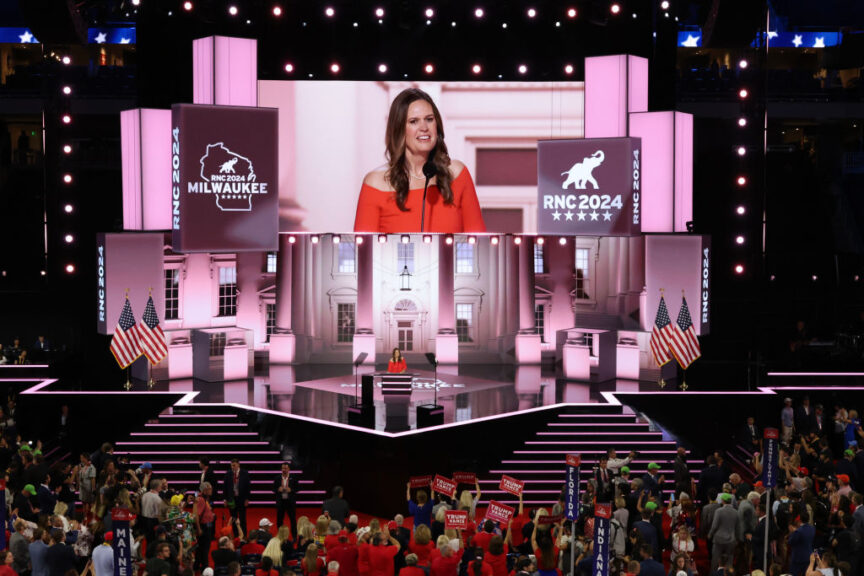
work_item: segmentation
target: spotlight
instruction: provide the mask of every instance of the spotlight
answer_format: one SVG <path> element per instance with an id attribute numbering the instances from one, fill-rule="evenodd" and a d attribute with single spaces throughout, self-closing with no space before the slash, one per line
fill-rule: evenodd
<path id="1" fill-rule="evenodd" d="M 423 242 L 426 244 L 431 244 L 432 240 L 432 236 L 427 234 L 423 236 Z"/>
<path id="2" fill-rule="evenodd" d="M 238 13 L 238 9 L 236 5 L 230 5 L 228 9 L 228 13 L 232 16 L 236 16 Z"/>
<path id="3" fill-rule="evenodd" d="M 740 205 L 736 207 L 736 213 L 739 215 L 744 215 L 746 212 L 746 208 L 742 205 Z"/>
<path id="4" fill-rule="evenodd" d="M 63 146 L 63 152 L 66 154 L 71 154 L 72 152 L 72 146 L 68 144 L 67 144 Z"/>
<path id="5" fill-rule="evenodd" d="M 666 10 L 668 10 L 670 7 L 670 2 L 667 0 L 663 0 L 660 4 L 661 9 Z"/>
<path id="6" fill-rule="evenodd" d="M 427 8 L 424 13 L 426 18 L 428 19 L 433 17 L 434 15 L 434 10 L 431 8 Z"/>
<path id="7" fill-rule="evenodd" d="M 559 244 L 563 246 L 567 244 L 567 238 L 562 236 L 562 237 L 559 238 Z"/>
<path id="8" fill-rule="evenodd" d="M 434 67 L 431 63 L 427 63 L 424 67 L 424 70 L 426 74 L 432 74 L 434 71 Z"/>
<path id="9" fill-rule="evenodd" d="M 737 183 L 739 186 L 743 186 L 746 185 L 747 181 L 746 177 L 742 176 L 739 176 L 737 179 Z"/>
<path id="10" fill-rule="evenodd" d="M 853 278 L 854 283 L 855 282 L 858 282 L 860 280 L 860 276 L 859 275 L 855 275 Z"/>
<path id="11" fill-rule="evenodd" d="M 71 174 L 67 173 L 65 175 L 64 173 L 63 179 L 64 183 L 69 184 L 71 184 L 73 180 L 73 178 Z"/>
<path id="12" fill-rule="evenodd" d="M 64 205 L 64 212 L 66 212 L 68 214 L 73 212 L 74 208 L 71 204 L 68 204 Z"/>
<path id="13" fill-rule="evenodd" d="M 569 75 L 573 74 L 574 70 L 574 68 L 572 64 L 567 64 L 564 66 L 564 70 L 565 74 Z"/>
<path id="14" fill-rule="evenodd" d="M 742 88 L 739 92 L 739 96 L 741 99 L 745 99 L 749 96 L 749 92 L 746 88 Z"/>
<path id="15" fill-rule="evenodd" d="M 355 243 L 356 245 L 360 245 L 364 243 L 364 237 L 359 235 L 355 236 Z"/>
<path id="16" fill-rule="evenodd" d="M 472 244 L 476 244 L 476 237 L 474 236 L 469 236 L 468 239 L 468 243 L 474 245 Z"/>
<path id="17" fill-rule="evenodd" d="M 74 265 L 70 263 L 65 266 L 65 271 L 70 274 L 74 273 L 75 271 L 75 267 Z"/>
<path id="18" fill-rule="evenodd" d="M 492 236 L 490 239 L 490 241 L 491 245 L 496 246 L 499 244 L 499 237 L 497 236 Z"/>
<path id="19" fill-rule="evenodd" d="M 502 29 L 506 29 L 508 28 L 508 24 L 505 22 L 506 23 L 502 23 Z"/>
<path id="20" fill-rule="evenodd" d="M 740 119 L 739 117 L 738 123 L 739 127 L 746 127 L 748 123 L 747 119 L 743 117 L 741 117 Z"/>
<path id="21" fill-rule="evenodd" d="M 63 56 L 61 60 L 64 65 L 69 65 L 71 62 L 71 58 L 68 56 Z"/>
<path id="22" fill-rule="evenodd" d="M 736 264 L 734 268 L 734 272 L 739 275 L 743 274 L 744 272 L 744 266 L 741 264 Z"/>
<path id="23" fill-rule="evenodd" d="M 340 65 L 337 63 L 332 63 L 330 67 L 330 69 L 331 73 L 336 74 L 340 72 Z"/>
<path id="24" fill-rule="evenodd" d="M 737 154 L 742 157 L 746 155 L 746 148 L 742 146 L 739 146 L 737 149 Z"/>
<path id="25" fill-rule="evenodd" d="M 279 5 L 275 5 L 272 10 L 273 15 L 277 17 L 281 16 L 282 14 L 282 9 Z"/>
<path id="26" fill-rule="evenodd" d="M 536 9 L 534 8 L 529 8 L 526 13 L 528 17 L 532 19 L 536 17 L 537 13 Z"/>
<path id="27" fill-rule="evenodd" d="M 67 86 L 63 86 L 62 91 L 64 95 L 69 95 L 72 93 L 72 89 L 71 86 L 65 85 Z"/>
<path id="28" fill-rule="evenodd" d="M 183 5 L 184 10 L 188 11 L 187 12 L 192 10 L 193 8 L 193 3 L 190 1 L 186 1 Z"/>
<path id="29" fill-rule="evenodd" d="M 410 242 L 410 235 L 404 234 L 402 234 L 400 239 L 402 244 L 409 244 Z"/>
<path id="30" fill-rule="evenodd" d="M 577 17 L 578 13 L 576 9 L 577 8 L 572 7 L 568 8 L 566 13 L 568 18 L 569 18 L 573 19 Z"/>
<path id="31" fill-rule="evenodd" d="M 546 240 L 542 237 L 537 237 L 535 241 L 536 244 L 539 245 L 544 245 L 545 241 Z"/>
<path id="32" fill-rule="evenodd" d="M 335 244 L 339 244 L 341 241 L 341 237 L 338 235 L 334 234 L 332 237 L 332 243 Z"/>
<path id="33" fill-rule="evenodd" d="M 46 276 L 46 272 L 45 270 L 41 270 L 40 273 L 41 276 Z"/>
<path id="34" fill-rule="evenodd" d="M 67 244 L 71 244 L 74 240 L 74 238 L 72 234 L 67 234 L 64 236 L 64 240 Z"/>
<path id="35" fill-rule="evenodd" d="M 142 0 L 131 0 L 132 5 L 135 6 L 139 6 L 141 1 Z"/>
<path id="36" fill-rule="evenodd" d="M 618 3 L 614 3 L 610 6 L 610 10 L 613 15 L 618 15 L 621 11 L 621 7 Z"/>
<path id="37" fill-rule="evenodd" d="M 527 73 L 527 66 L 524 64 L 520 64 L 518 68 L 518 72 L 523 75 Z"/>
<path id="38" fill-rule="evenodd" d="M 736 244 L 741 245 L 745 244 L 745 240 L 744 236 L 738 235 L 740 236 L 736 236 L 735 240 Z"/>
<path id="39" fill-rule="evenodd" d="M 447 235 L 445 238 L 445 244 L 448 245 L 452 245 L 453 243 L 453 236 L 451 235 Z"/>
<path id="40" fill-rule="evenodd" d="M 379 73 L 386 73 L 388 70 L 388 68 L 386 64 L 382 63 L 383 64 L 379 64 L 378 69 Z"/>
<path id="41" fill-rule="evenodd" d="M 317 235 L 312 235 L 310 240 L 312 244 L 317 244 L 319 243 L 320 237 Z"/>
<path id="42" fill-rule="evenodd" d="M 816 282 L 818 280 L 818 276 L 814 274 L 814 275 L 811 276 L 811 280 L 814 282 Z"/>
<path id="43" fill-rule="evenodd" d="M 61 119 L 64 124 L 70 124 L 72 120 L 71 116 L 67 114 L 64 114 Z"/>
<path id="44" fill-rule="evenodd" d="M 739 63 L 739 67 L 743 69 L 744 69 L 748 68 L 749 64 L 747 60 L 746 59 L 742 59 Z"/>
<path id="45" fill-rule="evenodd" d="M 516 236 L 515 238 L 514 236 L 513 243 L 516 245 L 521 245 L 522 239 L 520 236 Z"/>
<path id="46" fill-rule="evenodd" d="M 387 242 L 387 235 L 385 234 L 379 234 L 378 238 L 378 242 L 379 244 L 383 244 Z"/>
<path id="47" fill-rule="evenodd" d="M 294 69 L 294 65 L 290 62 L 285 64 L 284 69 L 286 73 L 293 73 Z"/>
<path id="48" fill-rule="evenodd" d="M 383 8 L 379 7 L 375 9 L 375 16 L 378 18 L 382 18 L 385 14 L 385 12 Z"/>
<path id="49" fill-rule="evenodd" d="M 327 17 L 331 18 L 335 15 L 335 11 L 333 7 L 326 7 L 324 12 Z"/>
<path id="50" fill-rule="evenodd" d="M 476 76 L 476 74 L 480 74 L 482 71 L 482 67 L 478 64 L 474 64 L 472 67 L 472 71 Z"/>
<path id="51" fill-rule="evenodd" d="M 483 8 L 479 7 L 477 8 L 476 8 L 474 12 L 474 16 L 479 19 L 483 17 L 485 13 Z"/>

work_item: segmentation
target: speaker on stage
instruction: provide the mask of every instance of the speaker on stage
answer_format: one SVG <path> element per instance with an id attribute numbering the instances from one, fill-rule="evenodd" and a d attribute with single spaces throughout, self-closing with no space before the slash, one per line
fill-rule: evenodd
<path id="1" fill-rule="evenodd" d="M 348 422 L 350 425 L 373 429 L 375 428 L 375 407 L 371 403 L 367 405 L 363 404 L 353 404 L 348 407 Z"/>
<path id="2" fill-rule="evenodd" d="M 374 407 L 374 376 L 371 374 L 363 374 L 361 378 L 362 383 L 361 386 L 361 404 L 364 406 Z"/>
<path id="3" fill-rule="evenodd" d="M 442 425 L 444 422 L 444 407 L 436 404 L 417 405 L 417 429 L 426 428 L 433 426 Z"/>

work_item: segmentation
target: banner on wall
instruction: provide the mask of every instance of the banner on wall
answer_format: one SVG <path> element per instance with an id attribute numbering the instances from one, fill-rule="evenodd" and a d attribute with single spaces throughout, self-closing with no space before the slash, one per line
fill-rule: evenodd
<path id="1" fill-rule="evenodd" d="M 641 138 L 600 138 L 596 139 L 550 140 L 538 142 L 538 233 L 547 234 L 604 236 L 632 236 L 641 234 Z"/>
<path id="2" fill-rule="evenodd" d="M 212 252 L 273 251 L 278 249 L 278 166 L 277 109 L 180 104 L 172 107 L 172 222 L 173 249 L 177 252 Z"/>

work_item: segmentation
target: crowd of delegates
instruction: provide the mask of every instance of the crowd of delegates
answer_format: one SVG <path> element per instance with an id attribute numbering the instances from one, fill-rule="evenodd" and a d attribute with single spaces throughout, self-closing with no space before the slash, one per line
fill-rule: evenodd
<path id="1" fill-rule="evenodd" d="M 6 344 L 0 343 L 0 365 L 8 364 L 13 365 L 27 365 L 36 362 L 42 362 L 48 360 L 52 350 L 51 343 L 43 335 L 39 335 L 31 346 L 27 346 L 23 344 L 20 338 L 15 337 L 10 344 Z"/>
<path id="2" fill-rule="evenodd" d="M 767 491 L 760 480 L 761 434 L 754 419 L 747 419 L 738 437 L 756 469 L 734 471 L 719 450 L 709 455 L 697 479 L 689 468 L 686 449 L 679 448 L 668 479 L 659 471 L 664 467 L 633 452 L 620 456 L 613 448 L 598 458 L 581 492 L 578 522 L 563 521 L 564 495 L 546 507 L 527 509 L 520 500 L 511 521 L 499 524 L 482 516 L 479 484 L 450 498 L 426 488 L 406 488 L 405 516 L 359 522 L 338 486 L 316 515 L 296 517 L 297 482 L 287 462 L 271 484 L 276 523 L 265 516 L 250 531 L 246 524 L 250 494 L 249 475 L 235 458 L 227 470 L 216 472 L 206 458 L 200 460 L 199 491 L 178 494 L 149 462 L 134 468 L 107 443 L 94 453 L 81 453 L 76 462 L 48 462 L 39 448 L 7 434 L 0 438 L 0 464 L 6 468 L 6 498 L 9 527 L 8 549 L 0 557 L 1 575 L 68 576 L 89 573 L 98 576 L 113 575 L 111 509 L 126 508 L 133 514 L 132 555 L 145 576 L 279 576 L 290 571 L 309 576 L 590 576 L 594 565 L 594 512 L 598 501 L 614 504 L 610 530 L 611 575 L 632 576 L 744 576 L 864 576 L 864 450 L 864 435 L 856 412 L 836 405 L 833 416 L 804 399 L 797 406 L 789 399 L 776 416 L 782 427 L 777 487 L 773 491 L 770 516 L 765 515 Z M 446 527 L 446 511 L 465 510 L 469 522 L 462 531 Z M 631 466 L 648 469 L 644 474 L 631 473 Z"/>

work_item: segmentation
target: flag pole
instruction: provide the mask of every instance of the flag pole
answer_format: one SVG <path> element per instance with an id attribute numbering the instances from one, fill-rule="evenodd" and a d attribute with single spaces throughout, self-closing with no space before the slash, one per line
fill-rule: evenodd
<path id="1" fill-rule="evenodd" d="M 124 389 L 128 391 L 131 390 L 132 386 L 129 374 L 130 372 L 129 368 L 127 366 L 126 371 L 126 382 L 124 386 Z"/>
<path id="2" fill-rule="evenodd" d="M 686 382 L 686 372 L 687 368 L 682 368 L 682 383 L 679 388 L 683 391 L 685 391 L 689 388 Z M 685 291 L 682 287 L 681 293 L 682 291 L 682 302 L 687 300 L 685 296 Z"/>
<path id="3" fill-rule="evenodd" d="M 661 364 L 660 369 L 661 370 L 660 377 L 658 382 L 658 386 L 662 389 L 666 387 L 666 381 L 663 379 L 662 374 L 662 366 Z M 664 288 L 660 288 L 661 297 L 661 301 L 664 298 L 665 292 Z"/>

